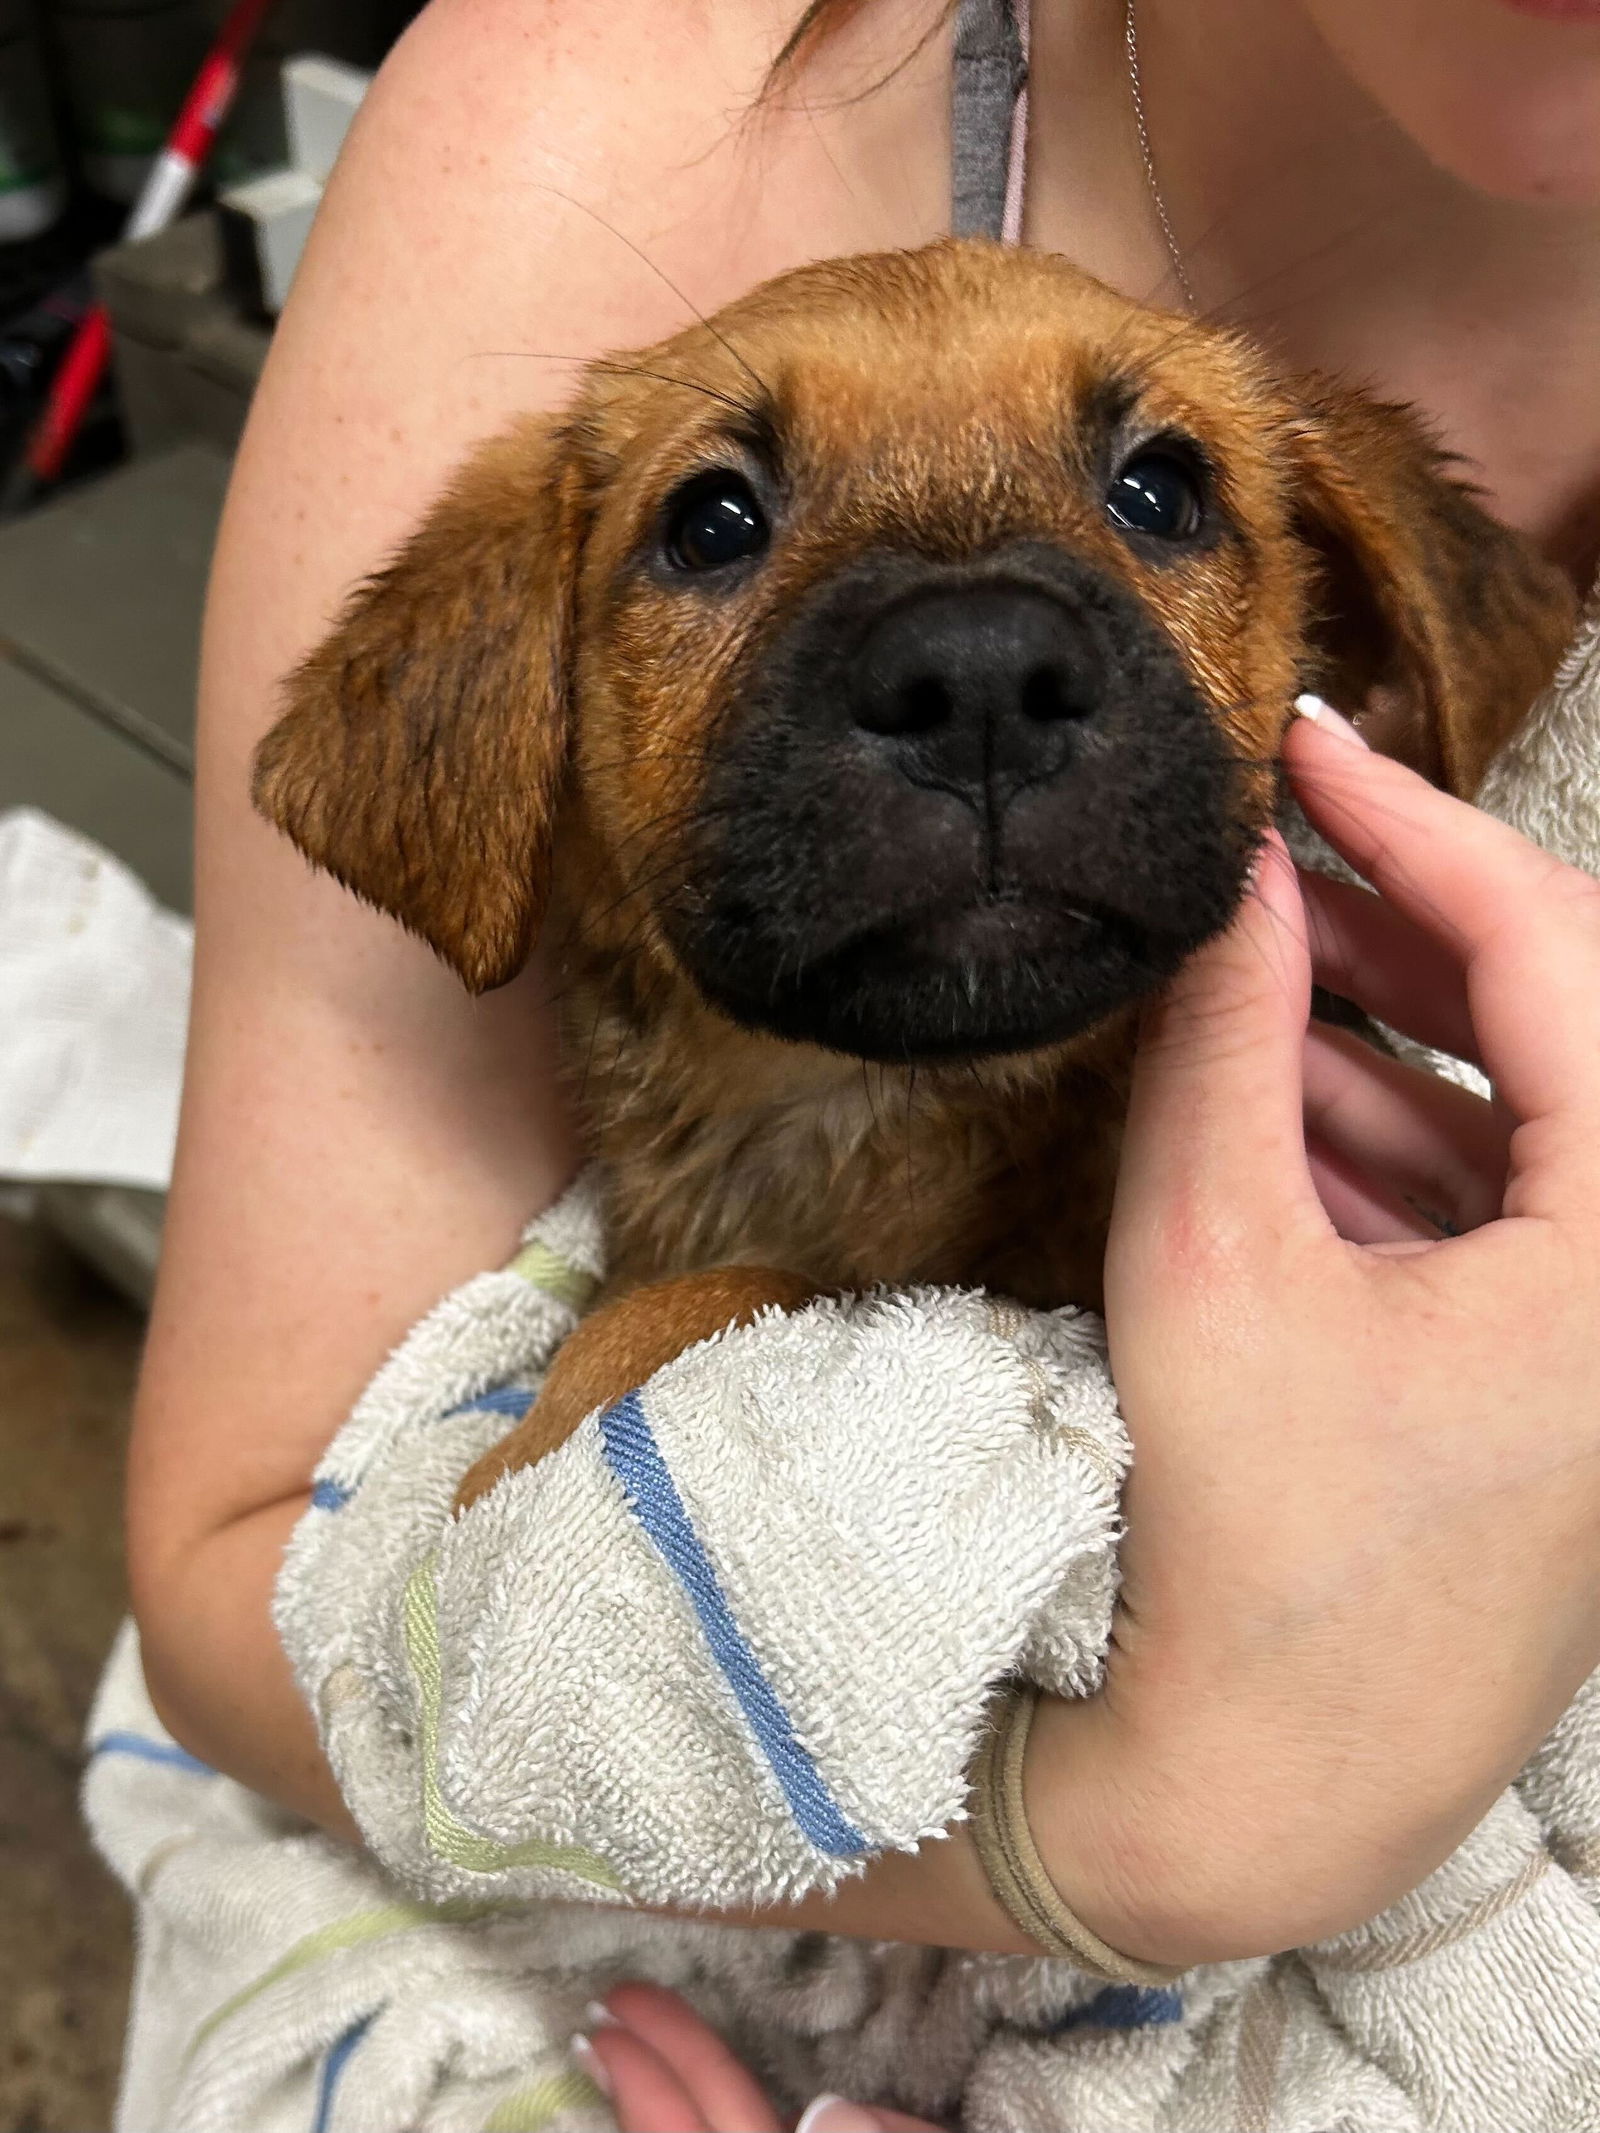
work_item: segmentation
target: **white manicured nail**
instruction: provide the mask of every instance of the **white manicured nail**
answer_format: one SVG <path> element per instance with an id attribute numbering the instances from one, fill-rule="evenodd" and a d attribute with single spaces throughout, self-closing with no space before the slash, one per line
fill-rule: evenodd
<path id="1" fill-rule="evenodd" d="M 836 2095 L 825 2093 L 812 2100 L 796 2126 L 795 2133 L 879 2133 L 881 2122 L 875 2113 Z"/>
<path id="2" fill-rule="evenodd" d="M 1315 694 L 1303 693 L 1294 700 L 1293 707 L 1295 713 L 1313 723 L 1332 736 L 1366 749 L 1369 744 L 1351 721 Z"/>
<path id="3" fill-rule="evenodd" d="M 575 2067 L 608 2099 L 612 2094 L 612 2083 L 603 2063 L 586 2034 L 578 2033 L 569 2041 L 568 2054 Z"/>

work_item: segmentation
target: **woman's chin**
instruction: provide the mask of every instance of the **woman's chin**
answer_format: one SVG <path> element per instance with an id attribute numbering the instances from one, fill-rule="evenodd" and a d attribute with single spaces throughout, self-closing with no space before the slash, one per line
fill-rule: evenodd
<path id="1" fill-rule="evenodd" d="M 1519 96 L 1513 84 L 1473 94 L 1469 87 L 1454 101 L 1413 99 L 1407 108 L 1390 105 L 1391 115 L 1435 166 L 1479 195 L 1506 204 L 1579 213 L 1590 209 L 1600 214 L 1600 60 L 1597 56 L 1589 82 L 1575 83 L 1562 93 L 1539 93 L 1545 84 Z"/>
<path id="2" fill-rule="evenodd" d="M 1506 204 L 1600 214 L 1600 97 L 1583 113 L 1581 127 L 1563 113 L 1543 125 L 1531 120 L 1518 124 L 1515 115 L 1499 109 L 1483 114 L 1484 123 L 1441 126 L 1434 140 L 1413 128 L 1413 138 L 1440 168 L 1483 196 Z"/>
<path id="3" fill-rule="evenodd" d="M 1325 44 L 1351 77 L 1437 167 L 1484 196 L 1511 204 L 1580 210 L 1600 207 L 1600 0 L 1414 0 L 1301 0 Z"/>
<path id="4" fill-rule="evenodd" d="M 1569 25 L 1588 23 L 1600 25 L 1600 0 L 1499 0 L 1512 12 L 1534 19 Z"/>

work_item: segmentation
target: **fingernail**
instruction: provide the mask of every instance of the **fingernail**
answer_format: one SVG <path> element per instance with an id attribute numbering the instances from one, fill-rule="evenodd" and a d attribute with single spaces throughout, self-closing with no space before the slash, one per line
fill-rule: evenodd
<path id="1" fill-rule="evenodd" d="M 881 2122 L 876 2114 L 844 2098 L 825 2093 L 816 2097 L 807 2107 L 795 2129 L 795 2133 L 881 2133 Z"/>
<path id="2" fill-rule="evenodd" d="M 569 2040 L 568 2053 L 575 2067 L 608 2099 L 612 2094 L 612 2082 L 600 2057 L 596 2052 L 588 2036 L 578 2033 Z"/>
<path id="3" fill-rule="evenodd" d="M 1335 737 L 1365 749 L 1369 745 L 1351 721 L 1313 693 L 1303 693 L 1294 700 L 1293 711 Z"/>
<path id="4" fill-rule="evenodd" d="M 624 2026 L 618 2017 L 600 2000 L 591 2000 L 583 2010 L 585 2024 L 590 2031 L 609 2026 Z"/>

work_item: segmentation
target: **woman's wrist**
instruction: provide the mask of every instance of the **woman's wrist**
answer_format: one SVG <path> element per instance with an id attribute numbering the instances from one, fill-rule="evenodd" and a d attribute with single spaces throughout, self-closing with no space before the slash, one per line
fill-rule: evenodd
<path id="1" fill-rule="evenodd" d="M 1254 1724 L 1219 1684 L 1215 1694 L 1186 1698 L 1167 1680 L 1159 1697 L 1124 1685 L 1080 1703 L 1046 1699 L 1036 1717 L 1023 1784 L 1029 1820 L 1045 1869 L 1064 1900 L 1101 1940 L 1137 1961 L 1181 1967 L 1271 1954 L 1345 1929 L 1381 1909 L 1407 1885 L 1375 1843 L 1364 1846 L 1346 1814 L 1323 1797 L 1329 1772 L 1301 1768 L 1276 1724 Z"/>
<path id="2" fill-rule="evenodd" d="M 1246 1725 L 1221 1695 L 1209 1709 L 1154 1711 L 1103 1694 L 1080 1703 L 1045 1699 L 1036 1716 L 1024 1778 L 1029 1825 L 1046 1871 L 1062 1899 L 1098 1938 L 1133 1961 L 1181 1968 L 1275 1953 L 1358 1922 L 1368 1877 L 1355 1870 L 1346 1839 L 1323 1827 L 1311 1844 L 1293 1770 L 1283 1766 L 1274 1741 Z M 1386 1887 L 1370 1901 L 1369 1911 L 1381 1909 L 1391 1893 Z"/>
<path id="3" fill-rule="evenodd" d="M 1203 1960 L 1257 1951 L 1228 1945 L 1236 1920 L 1212 1915 L 1212 1873 L 1199 1870 L 1209 1859 L 1225 1881 L 1225 1867 L 1217 1847 L 1224 1833 L 1207 1829 L 1189 1796 L 1188 1771 L 1158 1753 L 1141 1724 L 1114 1698 L 1104 1693 L 1083 1701 L 1041 1698 L 1033 1723 L 1022 1783 L 1027 1820 L 1044 1869 L 1066 1905 L 1103 1943 L 1138 1962 L 1186 1967 Z"/>
<path id="4" fill-rule="evenodd" d="M 1317 1711 L 1286 1682 L 1229 1680 L 1218 1667 L 1187 1674 L 1165 1665 L 1158 1680 L 1117 1673 L 1110 1690 L 1080 1702 L 1043 1698 L 1034 1719 L 1023 1782 L 1028 1821 L 1044 1867 L 1065 1904 L 1104 1942 L 1135 1961 L 1179 1967 L 1265 1955 L 1330 1938 L 1366 1922 L 1411 1890 L 1464 1838 L 1503 1787 L 1503 1771 L 1470 1772 L 1466 1761 L 1419 1740 L 1409 1759 L 1402 1741 Z"/>

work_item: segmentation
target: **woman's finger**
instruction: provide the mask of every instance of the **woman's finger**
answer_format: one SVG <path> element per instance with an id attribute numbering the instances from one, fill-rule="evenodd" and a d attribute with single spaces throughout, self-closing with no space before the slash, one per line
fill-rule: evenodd
<path id="1" fill-rule="evenodd" d="M 707 2121 L 674 2069 L 654 2050 L 625 2027 L 608 2023 L 597 2028 L 592 2035 L 575 2039 L 572 2048 L 574 2061 L 609 2098 L 622 2133 L 712 2133 Z"/>
<path id="2" fill-rule="evenodd" d="M 1119 1169 L 1107 1269 L 1108 1287 L 1142 1284 L 1175 1254 L 1218 1264 L 1221 1254 L 1276 1266 L 1286 1222 L 1328 1228 L 1307 1167 L 1302 1123 L 1301 1058 L 1310 994 L 1310 973 L 1301 902 L 1292 865 L 1280 839 L 1272 838 L 1232 927 L 1193 956 L 1146 1016 L 1134 1068 L 1127 1128 Z"/>
<path id="3" fill-rule="evenodd" d="M 1475 1228 L 1500 1214 L 1509 1164 L 1512 1126 L 1500 1109 L 1452 1083 L 1380 1053 L 1351 1033 L 1312 1023 L 1307 1032 L 1304 1060 L 1304 1101 L 1308 1136 L 1382 1183 L 1429 1221 L 1434 1232 Z"/>
<path id="4" fill-rule="evenodd" d="M 1432 1048 L 1479 1065 L 1461 964 L 1447 949 L 1377 895 L 1353 883 L 1302 870 L 1300 884 L 1306 910 L 1314 976 L 1319 984 L 1351 1001 L 1375 1019 Z"/>
<path id="5" fill-rule="evenodd" d="M 1308 1129 L 1306 1142 L 1308 1163 L 1318 1196 L 1332 1226 L 1344 1241 L 1363 1246 L 1438 1243 L 1441 1231 L 1395 1192 L 1340 1152 L 1323 1143 Z"/>
<path id="6" fill-rule="evenodd" d="M 1600 1179 L 1600 885 L 1565 867 L 1504 825 L 1439 791 L 1404 767 L 1299 718 L 1285 740 L 1284 761 L 1307 816 L 1340 854 L 1406 916 L 1462 960 L 1479 1055 L 1507 1104 L 1520 1119 L 1560 1121 L 1571 1130 L 1540 1136 L 1546 1185 L 1570 1201 L 1592 1204 Z"/>
<path id="7" fill-rule="evenodd" d="M 654 1984 L 629 1981 L 610 1990 L 602 2004 L 613 2021 L 651 2050 L 685 2091 L 709 2133 L 779 2133 L 780 2120 L 758 2084 L 712 2027 L 680 1996 Z M 609 2024 L 597 2031 L 597 2042 L 614 2033 Z"/>

